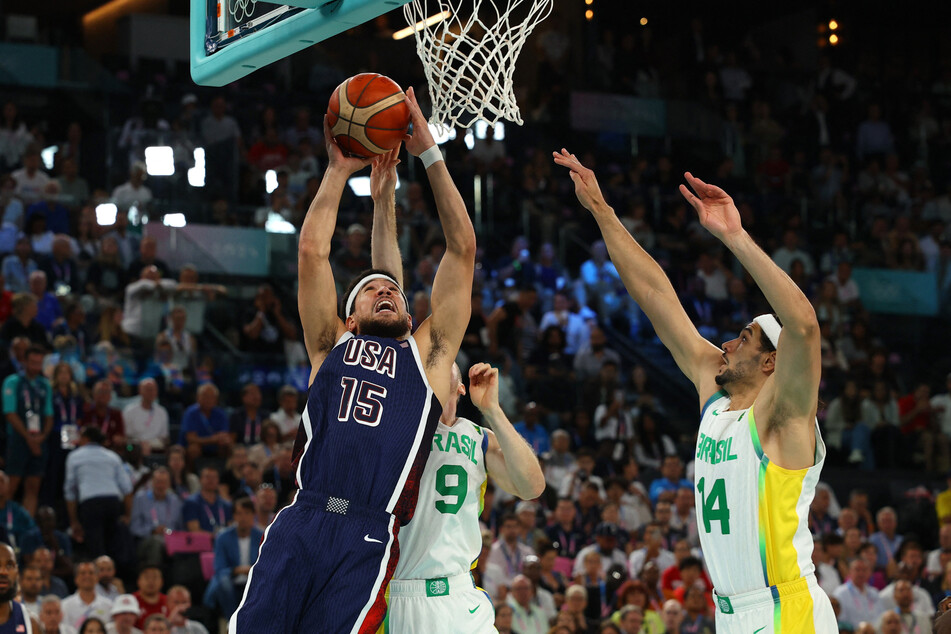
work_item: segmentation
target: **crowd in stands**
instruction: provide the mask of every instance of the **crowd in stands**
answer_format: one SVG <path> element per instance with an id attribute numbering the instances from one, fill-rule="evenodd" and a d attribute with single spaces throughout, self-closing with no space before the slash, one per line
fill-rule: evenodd
<path id="1" fill-rule="evenodd" d="M 746 227 L 812 300 L 823 332 L 820 423 L 832 468 L 873 473 L 893 469 L 918 474 L 923 485 L 887 500 L 859 489 L 838 492 L 821 483 L 810 512 L 817 577 L 834 602 L 842 632 L 924 632 L 951 589 L 951 371 L 946 324 L 951 300 L 951 77 L 947 70 L 892 91 L 862 64 L 822 55 L 812 73 L 796 72 L 748 44 L 734 51 L 723 50 L 695 20 L 679 57 L 657 54 L 665 37 L 605 36 L 597 49 L 597 73 L 572 80 L 569 52 L 557 30 L 538 33 L 538 87 L 525 94 L 526 129 L 466 143 L 463 133 L 443 146 L 451 172 L 472 205 L 475 178 L 493 180 L 494 232 L 481 234 L 471 320 L 458 361 L 462 366 L 486 360 L 500 368 L 502 407 L 542 462 L 548 487 L 538 500 L 519 502 L 488 483 L 482 517 L 484 548 L 473 574 L 497 604 L 496 627 L 504 634 L 714 632 L 714 607 L 700 547 L 691 476 L 696 428 L 693 393 L 659 389 L 676 371 L 651 362 L 660 349 L 650 325 L 626 292 L 593 223 L 575 201 L 571 181 L 551 163 L 549 151 L 573 140 L 629 232 L 662 264 L 698 330 L 716 343 L 730 338 L 766 307 L 750 276 L 700 226 L 676 189 L 687 166 L 734 196 Z M 292 292 L 263 283 L 244 301 L 237 281 L 208 284 L 193 265 L 170 270 L 142 218 L 157 219 L 188 193 L 182 184 L 148 177 L 142 150 L 160 134 L 173 134 L 176 163 L 188 167 L 195 147 L 205 148 L 204 220 L 214 224 L 264 227 L 277 218 L 299 228 L 325 165 L 320 119 L 306 103 L 326 100 L 320 90 L 289 104 L 284 94 L 249 106 L 235 92 L 178 94 L 170 85 L 128 117 L 118 137 L 127 179 L 112 188 L 102 166 L 92 166 L 79 122 L 53 131 L 16 100 L 4 104 L 0 125 L 0 362 L 6 425 L 0 428 L 0 538 L 15 548 L 21 564 L 21 599 L 49 632 L 205 632 L 235 610 L 263 529 L 295 493 L 292 453 L 308 374 L 277 389 L 227 382 L 207 333 L 212 324 L 247 357 L 277 355 L 298 366 L 302 341 Z M 618 151 L 616 139 L 561 132 L 568 127 L 567 90 L 592 87 L 629 96 L 688 98 L 719 117 L 722 130 L 705 157 L 669 145 L 644 143 L 640 154 Z M 415 323 L 425 318 L 434 274 L 444 249 L 432 198 L 420 171 L 401 164 L 396 213 Z M 857 266 L 934 273 L 941 317 L 915 322 L 933 327 L 925 341 L 897 337 L 888 320 L 865 309 L 853 271 Z M 332 262 L 340 286 L 369 265 L 370 206 L 348 193 L 341 208 Z M 113 202 L 116 220 L 102 227 L 96 206 Z M 63 138 L 49 164 L 40 153 L 55 138 Z M 263 196 L 267 171 L 276 170 L 277 188 Z M 218 301 L 230 301 L 228 315 L 209 313 Z M 696 88 L 685 90 L 676 77 L 696 77 Z"/>

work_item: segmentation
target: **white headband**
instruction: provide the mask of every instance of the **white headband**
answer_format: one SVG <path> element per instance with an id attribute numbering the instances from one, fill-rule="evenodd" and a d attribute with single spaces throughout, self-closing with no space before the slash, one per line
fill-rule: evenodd
<path id="1" fill-rule="evenodd" d="M 759 325 L 774 348 L 778 348 L 778 344 L 782 328 L 777 319 L 771 314 L 764 314 L 755 317 L 753 321 Z"/>
<path id="2" fill-rule="evenodd" d="M 383 279 L 391 282 L 396 285 L 404 302 L 405 310 L 409 312 L 409 305 L 405 294 L 397 281 L 390 276 L 382 273 L 376 273 L 367 276 L 363 279 L 353 289 L 347 299 L 345 310 L 345 317 L 349 317 L 352 312 L 354 303 L 358 293 L 366 284 L 374 280 Z"/>

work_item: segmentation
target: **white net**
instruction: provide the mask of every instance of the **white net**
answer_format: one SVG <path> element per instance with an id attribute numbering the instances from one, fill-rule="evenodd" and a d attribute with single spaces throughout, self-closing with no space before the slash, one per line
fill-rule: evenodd
<path id="1" fill-rule="evenodd" d="M 526 40 L 537 24 L 551 13 L 554 0 L 413 0 L 404 6 L 404 13 L 415 34 L 418 54 L 423 63 L 433 107 L 430 122 L 443 130 L 453 126 L 468 128 L 479 118 L 493 125 L 503 118 L 521 125 L 522 121 L 515 94 L 513 78 L 516 61 Z M 431 25 L 426 25 L 427 18 L 440 15 L 447 17 Z"/>

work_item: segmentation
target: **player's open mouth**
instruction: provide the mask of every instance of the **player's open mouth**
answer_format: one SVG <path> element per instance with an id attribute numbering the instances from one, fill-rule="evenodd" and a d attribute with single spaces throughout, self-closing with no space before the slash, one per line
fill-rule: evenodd
<path id="1" fill-rule="evenodd" d="M 383 299 L 377 303 L 375 312 L 378 314 L 386 312 L 396 313 L 396 309 L 395 304 L 391 301 L 387 299 Z"/>

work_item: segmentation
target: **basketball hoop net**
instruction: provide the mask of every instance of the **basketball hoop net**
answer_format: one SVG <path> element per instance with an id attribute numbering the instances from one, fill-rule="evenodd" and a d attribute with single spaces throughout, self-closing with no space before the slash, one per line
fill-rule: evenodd
<path id="1" fill-rule="evenodd" d="M 514 92 L 513 76 L 516 61 L 527 38 L 536 26 L 552 12 L 553 0 L 413 0 L 404 6 L 404 13 L 415 34 L 418 55 L 423 63 L 433 107 L 430 122 L 442 130 L 455 126 L 469 128 L 480 118 L 492 125 L 503 119 L 523 124 Z M 447 18 L 427 26 L 427 17 L 447 13 Z"/>

